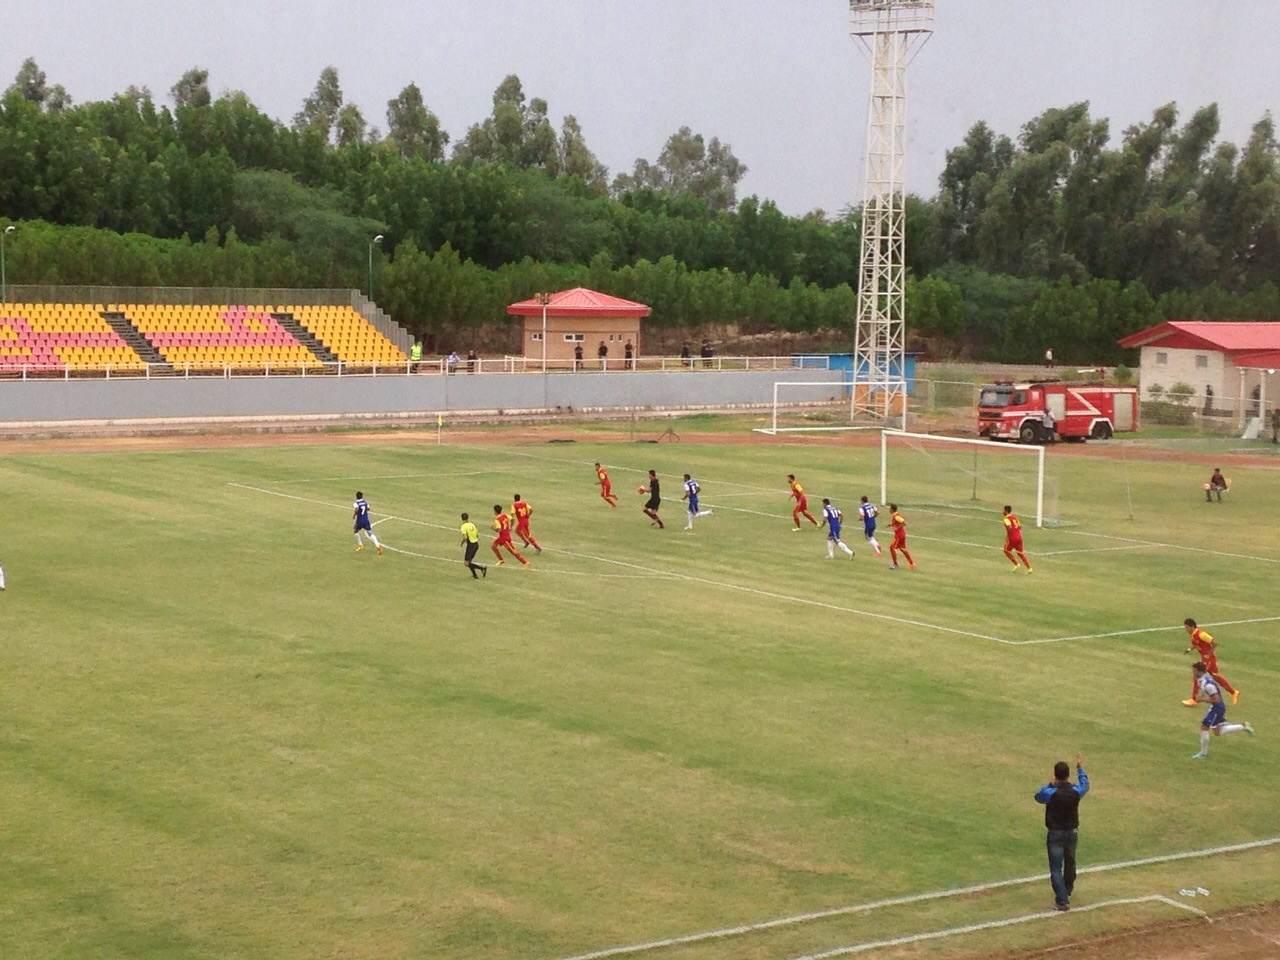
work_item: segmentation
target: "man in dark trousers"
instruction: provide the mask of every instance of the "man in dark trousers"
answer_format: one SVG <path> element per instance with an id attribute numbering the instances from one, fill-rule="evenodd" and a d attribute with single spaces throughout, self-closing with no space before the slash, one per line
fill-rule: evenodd
<path id="1" fill-rule="evenodd" d="M 1076 784 L 1070 781 L 1070 766 L 1064 761 L 1056 762 L 1054 769 L 1054 780 L 1040 788 L 1034 795 L 1037 802 L 1045 806 L 1046 843 L 1051 882 L 1055 899 L 1055 908 L 1060 911 L 1068 910 L 1076 874 L 1076 853 L 1079 820 L 1078 813 L 1079 802 L 1089 789 L 1088 777 L 1082 767 L 1081 753 L 1076 752 Z"/>

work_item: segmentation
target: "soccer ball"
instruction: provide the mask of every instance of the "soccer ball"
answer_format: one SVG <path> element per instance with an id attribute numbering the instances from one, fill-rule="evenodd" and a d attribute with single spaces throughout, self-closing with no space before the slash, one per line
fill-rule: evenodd
<path id="1" fill-rule="evenodd" d="M 1211 489 L 1211 485 L 1210 483 L 1206 483 L 1202 486 L 1205 491 L 1209 491 Z"/>
<path id="2" fill-rule="evenodd" d="M 648 492 L 647 487 L 641 485 L 636 488 L 636 493 L 642 495 Z"/>

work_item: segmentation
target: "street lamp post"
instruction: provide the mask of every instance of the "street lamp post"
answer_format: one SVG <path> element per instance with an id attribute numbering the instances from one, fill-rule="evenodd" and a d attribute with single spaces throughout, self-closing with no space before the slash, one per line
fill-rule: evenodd
<path id="1" fill-rule="evenodd" d="M 372 238 L 368 248 L 368 281 L 369 299 L 372 303 L 374 297 L 373 272 L 373 250 L 375 245 L 381 245 L 384 238 L 381 233 Z"/>
<path id="2" fill-rule="evenodd" d="M 542 371 L 545 375 L 547 368 L 547 308 L 552 296 L 550 293 L 539 292 L 535 294 L 535 299 L 540 303 L 542 308 L 541 312 L 542 328 L 541 336 L 542 340 L 542 362 L 541 360 Z"/>
<path id="3" fill-rule="evenodd" d="M 13 225 L 8 225 L 0 233 L 0 303 L 8 303 L 7 284 L 7 279 L 5 255 L 5 241 L 8 234 L 14 232 L 15 228 Z"/>

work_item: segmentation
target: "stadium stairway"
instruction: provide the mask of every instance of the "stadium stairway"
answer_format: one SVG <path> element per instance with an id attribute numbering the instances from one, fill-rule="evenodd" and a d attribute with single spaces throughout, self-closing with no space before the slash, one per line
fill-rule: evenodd
<path id="1" fill-rule="evenodd" d="M 101 315 L 119 335 L 139 356 L 143 361 L 150 365 L 155 365 L 165 372 L 172 372 L 173 368 L 148 340 L 121 311 L 102 311 Z"/>
<path id="2" fill-rule="evenodd" d="M 322 362 L 331 364 L 338 362 L 339 358 L 319 340 L 301 323 L 291 313 L 274 311 L 270 314 L 286 330 Z"/>

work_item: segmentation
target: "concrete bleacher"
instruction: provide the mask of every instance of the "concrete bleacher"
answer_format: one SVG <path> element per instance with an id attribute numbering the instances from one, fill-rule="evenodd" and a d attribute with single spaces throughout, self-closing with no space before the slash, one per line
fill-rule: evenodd
<path id="1" fill-rule="evenodd" d="M 149 359 L 175 371 L 260 368 L 315 369 L 335 360 L 352 365 L 390 365 L 407 361 L 406 354 L 351 306 L 219 305 L 165 304 L 15 303 L 0 305 L 0 370 L 44 373 L 68 371 L 145 371 Z"/>

